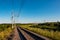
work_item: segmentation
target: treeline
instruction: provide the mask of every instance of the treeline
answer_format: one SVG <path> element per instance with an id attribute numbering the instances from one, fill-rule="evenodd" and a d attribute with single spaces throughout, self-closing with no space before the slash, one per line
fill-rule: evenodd
<path id="1" fill-rule="evenodd" d="M 56 31 L 60 31 L 60 22 L 50 22 L 46 23 L 40 23 L 37 25 L 29 26 L 32 27 L 44 29 L 46 29 L 50 31 L 51 30 Z"/>

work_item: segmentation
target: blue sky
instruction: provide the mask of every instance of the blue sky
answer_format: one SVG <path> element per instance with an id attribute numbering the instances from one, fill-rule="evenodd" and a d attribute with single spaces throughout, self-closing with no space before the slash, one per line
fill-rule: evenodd
<path id="1" fill-rule="evenodd" d="M 10 0 L 0 0 L 0 23 L 11 23 L 11 11 L 14 10 L 14 13 L 19 15 L 19 18 L 16 18 L 16 22 L 23 23 L 28 23 L 35 22 L 33 23 L 38 22 L 36 23 L 40 22 L 49 21 L 47 22 L 52 21 L 53 21 L 53 22 L 58 20 L 59 22 L 60 20 L 60 0 L 12 0 L 14 1 Z"/>

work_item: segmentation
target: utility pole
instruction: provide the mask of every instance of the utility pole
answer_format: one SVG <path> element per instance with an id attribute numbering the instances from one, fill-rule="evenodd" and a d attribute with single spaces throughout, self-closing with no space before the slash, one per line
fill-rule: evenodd
<path id="1" fill-rule="evenodd" d="M 15 23 L 15 19 L 14 8 L 14 0 L 12 0 L 12 6 L 11 17 L 12 28 L 14 28 Z"/>
<path id="2" fill-rule="evenodd" d="M 15 4 L 14 0 L 12 0 L 12 9 L 11 16 L 12 28 L 16 27 L 16 23 L 14 22 L 16 22 L 16 18 L 20 17 L 19 16 L 19 12 L 20 14 L 22 8 L 24 4 L 24 0 L 21 0 L 21 6 L 20 4 L 20 8 L 17 9 L 19 9 L 18 12 L 18 13 L 15 14 L 14 9 L 15 5 L 13 4 Z M 17 0 L 19 1 L 20 1 L 20 0 Z"/>

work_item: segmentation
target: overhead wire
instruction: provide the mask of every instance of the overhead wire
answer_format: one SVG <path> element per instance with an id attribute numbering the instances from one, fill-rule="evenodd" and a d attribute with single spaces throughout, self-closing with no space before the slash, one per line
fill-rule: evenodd
<path id="1" fill-rule="evenodd" d="M 16 17 L 19 17 L 24 5 L 25 1 L 26 0 L 21 0 L 21 3 L 19 7 L 20 7 L 18 12 L 18 16 Z"/>

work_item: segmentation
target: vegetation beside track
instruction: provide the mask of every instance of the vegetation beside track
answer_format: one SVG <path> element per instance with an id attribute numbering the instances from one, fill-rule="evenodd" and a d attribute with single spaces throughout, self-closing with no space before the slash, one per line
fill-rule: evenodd
<path id="1" fill-rule="evenodd" d="M 12 31 L 11 24 L 0 24 L 0 40 L 7 40 L 9 38 L 6 38 L 10 36 L 8 35 L 10 35 Z"/>
<path id="2" fill-rule="evenodd" d="M 51 22 L 47 23 L 43 23 L 35 24 L 37 23 L 29 24 L 17 24 L 17 26 L 19 26 L 23 28 L 27 29 L 34 32 L 38 34 L 52 39 L 53 40 L 60 40 L 60 22 Z M 10 24 L 0 24 L 0 40 L 5 40 L 10 34 L 12 31 L 12 27 L 11 29 L 12 25 Z"/>
<path id="3" fill-rule="evenodd" d="M 53 40 L 60 40 L 60 23 L 58 22 L 53 22 L 51 23 L 43 23 L 36 24 L 34 25 L 35 24 L 31 25 L 24 24 L 26 25 L 20 25 L 20 27 L 27 29 L 36 33 L 40 35 L 42 35 L 46 37 L 51 38 Z"/>

